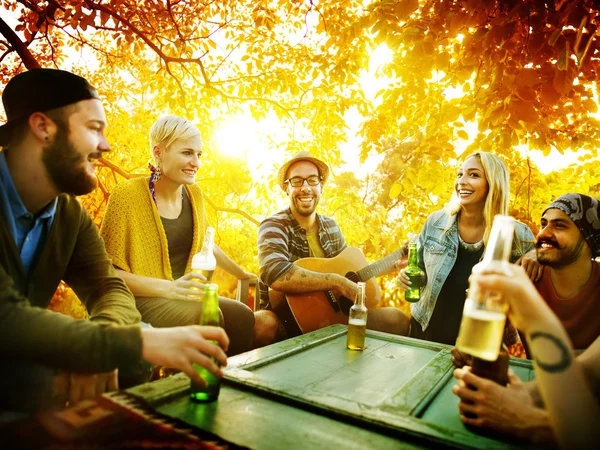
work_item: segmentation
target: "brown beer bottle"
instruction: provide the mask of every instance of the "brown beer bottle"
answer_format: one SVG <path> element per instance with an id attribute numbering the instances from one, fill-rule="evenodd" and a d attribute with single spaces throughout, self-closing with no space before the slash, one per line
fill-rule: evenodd
<path id="1" fill-rule="evenodd" d="M 508 349 L 504 343 L 502 343 L 500 349 L 498 357 L 495 361 L 489 361 L 476 357 L 472 356 L 472 373 L 480 377 L 491 380 L 503 386 L 508 385 L 508 378 L 509 358 Z"/>
<path id="2" fill-rule="evenodd" d="M 491 380 L 505 387 L 508 383 L 509 354 L 506 346 L 502 341 L 498 357 L 495 361 L 489 361 L 476 357 L 472 356 L 471 369 L 472 373 L 480 377 Z M 485 434 L 484 430 L 478 427 L 466 426 L 468 428 L 481 434 Z M 477 418 L 476 414 L 465 413 L 465 416 L 471 418 Z M 468 384 L 469 389 L 475 390 L 477 389 Z"/>

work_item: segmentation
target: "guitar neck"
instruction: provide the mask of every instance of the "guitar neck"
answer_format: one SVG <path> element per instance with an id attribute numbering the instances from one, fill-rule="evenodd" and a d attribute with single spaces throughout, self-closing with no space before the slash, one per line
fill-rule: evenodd
<path id="1" fill-rule="evenodd" d="M 378 261 L 371 264 L 356 272 L 360 281 L 365 282 L 370 279 L 379 275 L 387 270 L 392 267 L 394 263 L 405 255 L 405 251 L 401 248 L 387 256 Z"/>

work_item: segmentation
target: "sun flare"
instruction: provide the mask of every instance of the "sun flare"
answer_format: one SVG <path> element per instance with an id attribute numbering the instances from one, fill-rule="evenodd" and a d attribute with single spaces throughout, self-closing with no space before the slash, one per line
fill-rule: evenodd
<path id="1" fill-rule="evenodd" d="M 244 116 L 235 116 L 223 123 L 215 132 L 215 139 L 217 150 L 220 153 L 229 156 L 245 159 L 248 153 L 257 148 L 259 137 L 257 134 L 257 123 L 252 118 Z"/>

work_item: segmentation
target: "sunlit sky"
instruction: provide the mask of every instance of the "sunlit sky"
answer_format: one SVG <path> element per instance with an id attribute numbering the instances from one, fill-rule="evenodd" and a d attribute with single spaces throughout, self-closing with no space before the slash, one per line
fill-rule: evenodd
<path id="1" fill-rule="evenodd" d="M 281 123 L 274 114 L 266 119 L 256 122 L 249 112 L 233 117 L 216 131 L 216 150 L 225 154 L 238 157 L 246 161 L 253 175 L 260 177 L 270 174 L 274 165 L 280 165 L 288 155 L 276 155 L 265 149 L 267 140 L 277 141 L 286 138 L 287 133 L 282 131 Z M 340 152 L 345 163 L 340 170 L 353 172 L 359 177 L 363 177 L 376 168 L 383 158 L 382 154 L 372 153 L 363 164 L 359 164 L 360 140 L 356 133 L 363 118 L 356 111 L 350 110 L 345 117 L 348 127 L 346 141 L 340 145 Z M 392 59 L 392 52 L 386 45 L 381 45 L 372 52 L 368 69 L 364 71 L 360 78 L 361 86 L 367 98 L 377 107 L 379 101 L 375 94 L 393 81 L 380 74 L 378 69 Z M 544 156 L 542 151 L 529 149 L 526 145 L 515 147 L 525 156 L 529 156 L 542 173 L 546 174 L 552 171 L 559 171 L 576 162 L 584 152 L 580 151 L 568 151 L 561 155 L 554 147 L 549 156 Z M 459 156 L 473 140 L 478 132 L 477 121 L 466 123 L 465 130 L 469 134 L 470 140 L 457 139 L 454 143 L 456 152 Z M 462 97 L 461 88 L 447 91 L 447 97 Z M 600 119 L 600 113 L 595 116 Z"/>
<path id="2" fill-rule="evenodd" d="M 239 159 L 247 164 L 254 179 L 260 179 L 273 173 L 273 168 L 283 163 L 290 156 L 280 152 L 273 151 L 271 143 L 284 143 L 291 135 L 290 125 L 283 125 L 274 113 L 259 121 L 254 119 L 248 108 L 242 108 L 242 112 L 233 115 L 216 129 L 213 150 Z M 344 163 L 339 171 L 352 171 L 360 178 L 375 169 L 382 159 L 383 155 L 372 153 L 362 165 L 359 161 L 360 139 L 356 134 L 363 119 L 355 110 L 350 110 L 345 117 L 348 126 L 346 140 L 339 147 Z M 392 52 L 386 45 L 381 45 L 371 53 L 369 66 L 360 77 L 361 87 L 374 106 L 378 105 L 377 92 L 384 88 L 392 81 L 381 74 L 379 69 L 392 59 Z M 518 146 L 523 155 L 528 155 L 542 173 L 548 173 L 554 170 L 558 171 L 577 161 L 582 152 L 578 151 L 568 151 L 563 155 L 553 148 L 549 156 L 544 156 L 541 151 L 528 149 L 527 146 Z M 98 64 L 93 54 L 86 51 L 78 51 L 74 49 L 64 49 L 68 57 L 62 68 L 70 70 L 82 65 L 92 68 Z M 477 122 L 466 123 L 465 131 L 469 134 L 470 140 L 457 139 L 454 143 L 457 155 L 461 154 L 477 135 Z M 447 96 L 457 97 L 463 95 L 460 87 L 446 91 Z M 307 137 L 297 124 L 292 133 L 295 138 Z M 14 26 L 17 16 L 13 13 L 8 13 L 5 18 L 9 25 Z M 318 19 L 315 12 L 314 17 L 309 14 L 307 18 L 308 27 L 312 28 Z M 302 40 L 304 31 L 299 31 L 297 35 L 288 35 L 291 41 Z M 600 119 L 600 113 L 591 116 Z"/>

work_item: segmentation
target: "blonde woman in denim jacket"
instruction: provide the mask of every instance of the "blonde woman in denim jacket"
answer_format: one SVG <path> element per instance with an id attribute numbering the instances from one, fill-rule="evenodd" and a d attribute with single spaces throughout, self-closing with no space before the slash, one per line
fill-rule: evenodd
<path id="1" fill-rule="evenodd" d="M 411 304 L 411 321 L 410 336 L 451 345 L 455 343 L 457 337 L 470 274 L 473 266 L 480 261 L 491 230 L 493 217 L 498 214 L 508 214 L 510 190 L 508 168 L 497 156 L 486 152 L 476 152 L 466 158 L 458 172 L 450 205 L 447 209 L 438 210 L 429 216 L 418 238 L 419 263 L 423 272 L 421 301 Z M 522 256 L 534 248 L 534 235 L 528 226 L 517 221 L 511 259 L 514 263 Z M 505 332 L 505 343 L 510 346 L 518 340 L 518 334 L 510 325 Z M 406 290 L 410 282 L 403 269 L 398 276 L 398 285 Z"/>

